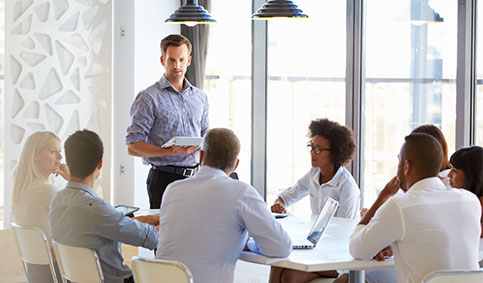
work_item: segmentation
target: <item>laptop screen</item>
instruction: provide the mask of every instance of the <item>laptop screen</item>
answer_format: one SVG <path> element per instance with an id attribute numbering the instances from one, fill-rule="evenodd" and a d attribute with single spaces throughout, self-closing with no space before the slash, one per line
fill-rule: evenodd
<path id="1" fill-rule="evenodd" d="M 324 206 L 322 210 L 316 220 L 307 238 L 309 241 L 316 245 L 331 219 L 335 213 L 335 212 L 338 207 L 339 203 L 335 200 L 329 197 Z"/>

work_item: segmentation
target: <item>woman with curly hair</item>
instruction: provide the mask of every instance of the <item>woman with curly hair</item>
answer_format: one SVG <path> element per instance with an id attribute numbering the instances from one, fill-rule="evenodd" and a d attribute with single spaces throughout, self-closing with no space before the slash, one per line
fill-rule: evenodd
<path id="1" fill-rule="evenodd" d="M 310 203 L 313 214 L 319 214 L 329 197 L 339 201 L 339 207 L 335 215 L 336 217 L 355 218 L 358 214 L 360 191 L 353 177 L 344 166 L 352 160 L 355 153 L 356 147 L 352 131 L 348 128 L 328 119 L 317 119 L 310 123 L 308 136 L 311 140 L 307 147 L 310 153 L 312 168 L 293 186 L 282 192 L 271 207 L 272 212 L 285 213 L 288 206 L 310 194 Z M 307 272 L 276 267 L 272 267 L 270 274 L 270 282 L 306 282 L 319 277 L 337 277 L 338 273 L 334 271 L 315 272 Z"/>
<path id="2" fill-rule="evenodd" d="M 354 218 L 358 215 L 358 208 L 360 191 L 353 177 L 344 166 L 351 161 L 356 151 L 356 147 L 352 131 L 346 127 L 327 119 L 318 119 L 312 121 L 309 126 L 309 132 L 308 136 L 311 140 L 307 147 L 311 157 L 312 168 L 293 186 L 287 189 L 280 194 L 271 207 L 272 212 L 282 213 L 286 212 L 285 208 L 310 194 L 311 209 L 313 214 L 319 214 L 323 207 L 326 201 L 330 197 L 340 202 L 335 217 Z"/>

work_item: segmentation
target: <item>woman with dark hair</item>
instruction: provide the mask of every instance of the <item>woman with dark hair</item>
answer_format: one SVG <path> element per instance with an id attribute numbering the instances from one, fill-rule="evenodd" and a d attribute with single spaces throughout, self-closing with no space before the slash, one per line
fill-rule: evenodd
<path id="1" fill-rule="evenodd" d="M 346 127 L 327 119 L 317 119 L 310 123 L 308 136 L 311 140 L 307 147 L 311 157 L 312 168 L 293 186 L 287 189 L 280 194 L 271 208 L 272 212 L 285 213 L 285 208 L 310 194 L 310 200 L 312 213 L 318 215 L 329 197 L 339 201 L 339 207 L 335 215 L 336 217 L 353 218 L 357 216 L 360 191 L 353 177 L 344 166 L 351 161 L 355 153 L 356 147 L 352 131 Z"/>
<path id="2" fill-rule="evenodd" d="M 448 146 L 445 138 L 441 130 L 436 126 L 431 124 L 422 125 L 417 127 L 418 128 L 413 129 L 411 133 L 425 133 L 430 135 L 434 137 L 440 144 L 442 148 L 443 152 L 443 161 L 440 170 L 439 177 L 446 186 L 450 186 L 448 174 L 449 174 L 451 166 L 448 157 Z"/>
<path id="3" fill-rule="evenodd" d="M 357 217 L 358 213 L 360 191 L 353 177 L 344 166 L 351 161 L 356 151 L 356 147 L 352 131 L 348 128 L 328 119 L 318 119 L 312 121 L 309 126 L 309 133 L 310 143 L 306 146 L 311 156 L 312 168 L 293 186 L 287 189 L 280 194 L 271 208 L 272 212 L 285 213 L 285 207 L 290 205 L 304 197 L 310 194 L 310 203 L 313 214 L 319 214 L 329 197 L 339 201 L 339 207 L 335 214 L 336 217 L 353 218 Z M 272 267 L 270 274 L 270 282 L 306 282 L 319 277 L 337 277 L 337 271 L 307 272 L 277 267 Z"/>
<path id="4" fill-rule="evenodd" d="M 471 146 L 469 147 L 463 147 L 459 149 L 451 156 L 450 161 L 452 167 L 449 174 L 451 186 L 457 188 L 463 188 L 472 192 L 478 197 L 483 209 L 483 148 L 479 146 Z M 483 213 L 482 216 L 482 236 L 483 238 Z"/>

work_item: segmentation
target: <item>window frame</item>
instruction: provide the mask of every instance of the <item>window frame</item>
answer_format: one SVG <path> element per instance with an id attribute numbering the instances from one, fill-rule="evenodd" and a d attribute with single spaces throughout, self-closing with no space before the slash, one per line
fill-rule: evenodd
<path id="1" fill-rule="evenodd" d="M 347 34 L 346 69 L 346 125 L 353 130 L 358 150 L 355 158 L 348 168 L 361 188 L 361 208 L 364 204 L 364 182 L 363 178 L 364 142 L 364 89 L 363 85 L 365 81 L 365 28 L 366 6 L 367 0 L 347 0 L 346 23 Z M 456 148 L 474 144 L 476 135 L 476 69 L 476 54 L 477 0 L 457 0 L 458 10 L 458 20 L 457 35 L 458 39 L 457 58 L 457 69 L 456 86 L 457 90 L 456 107 Z M 267 193 L 266 185 L 267 163 L 267 47 L 267 21 L 252 21 L 252 142 L 251 183 L 266 200 Z M 252 0 L 252 11 L 255 12 L 266 0 Z"/>

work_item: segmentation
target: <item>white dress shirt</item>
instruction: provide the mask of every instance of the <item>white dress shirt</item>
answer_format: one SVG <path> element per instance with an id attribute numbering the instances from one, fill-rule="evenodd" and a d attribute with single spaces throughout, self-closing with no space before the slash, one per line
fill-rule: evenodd
<path id="1" fill-rule="evenodd" d="M 230 178 L 221 170 L 206 166 L 202 166 L 199 172 L 193 177 L 171 183 L 165 191 L 160 211 L 159 239 L 156 258 L 178 260 L 187 265 L 193 275 L 194 282 L 200 283 L 233 282 L 235 264 L 247 240 L 247 231 L 254 239 L 256 244 L 248 245 L 251 250 L 270 257 L 286 257 L 291 253 L 292 245 L 289 236 L 271 214 L 266 204 L 256 190 L 248 184 Z"/>
<path id="2" fill-rule="evenodd" d="M 295 185 L 282 192 L 279 196 L 285 203 L 288 206 L 310 194 L 310 201 L 312 213 L 318 215 L 329 197 L 339 201 L 339 207 L 334 217 L 352 218 L 351 219 L 358 217 L 359 199 L 360 191 L 354 179 L 350 173 L 345 167 L 341 166 L 331 180 L 326 183 L 322 184 L 319 183 L 320 173 L 320 168 L 316 167 L 311 168 L 308 173 L 303 176 Z"/>
<path id="3" fill-rule="evenodd" d="M 367 225 L 358 225 L 352 235 L 350 241 L 350 251 L 353 257 L 359 259 L 370 259 L 378 252 L 388 245 L 392 243 L 398 278 L 398 282 L 420 282 L 426 274 L 435 270 L 452 269 L 478 269 L 478 255 L 479 247 L 481 206 L 475 195 L 466 190 L 447 188 L 438 177 L 422 179 L 413 185 L 405 194 L 392 197 L 377 210 L 374 216 Z"/>

